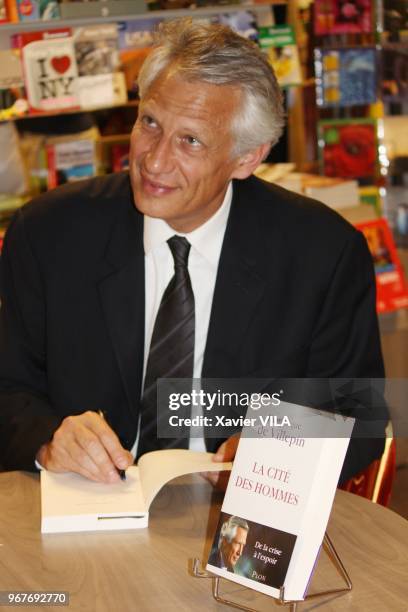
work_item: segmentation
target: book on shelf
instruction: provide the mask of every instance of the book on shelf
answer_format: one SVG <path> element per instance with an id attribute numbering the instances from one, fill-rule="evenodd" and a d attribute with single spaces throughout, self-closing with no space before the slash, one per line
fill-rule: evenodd
<path id="1" fill-rule="evenodd" d="M 6 119 L 14 115 L 20 105 L 24 105 L 23 99 L 25 95 L 24 88 L 24 82 L 23 73 L 19 51 L 16 49 L 8 49 L 4 50 L 0 50 L 0 120 Z"/>
<path id="2" fill-rule="evenodd" d="M 316 35 L 340 34 L 351 33 L 365 33 L 372 32 L 374 28 L 374 13 L 372 0 L 353 0 L 352 2 L 341 0 L 315 0 L 314 5 L 314 30 Z"/>
<path id="3" fill-rule="evenodd" d="M 101 24 L 77 27 L 73 31 L 73 39 L 78 72 L 77 87 L 79 101 L 81 108 L 90 108 L 125 103 L 127 98 L 123 75 L 119 71 L 118 27 L 116 23 L 105 23 Z"/>
<path id="4" fill-rule="evenodd" d="M 298 172 L 294 172 L 294 164 L 262 164 L 256 170 L 255 175 L 262 179 L 279 185 L 289 190 L 304 194 L 308 196 L 321 201 L 332 208 L 339 210 L 346 208 L 350 208 L 358 205 L 360 201 L 359 187 L 357 181 Z"/>
<path id="5" fill-rule="evenodd" d="M 138 49 L 153 46 L 153 35 L 154 31 L 162 20 L 158 18 L 150 18 L 148 19 L 133 19 L 125 21 L 119 21 L 118 23 L 119 49 Z"/>
<path id="6" fill-rule="evenodd" d="M 52 189 L 59 185 L 84 179 L 93 177 L 97 174 L 96 151 L 96 141 L 92 138 L 82 138 L 77 140 L 67 140 L 46 145 L 48 173 L 48 189 Z"/>
<path id="7" fill-rule="evenodd" d="M 129 169 L 129 153 L 130 147 L 129 142 L 125 144 L 114 144 L 111 149 L 111 153 L 112 169 L 113 172 L 118 172 Z"/>
<path id="8" fill-rule="evenodd" d="M 285 600 L 299 600 L 304 599 L 323 539 L 332 506 L 338 480 L 355 420 L 353 419 L 281 401 L 279 412 L 273 406 L 273 415 L 286 415 L 290 422 L 290 433 L 283 428 L 273 425 L 260 428 L 255 424 L 256 433 L 249 431 L 252 427 L 244 428 L 236 454 L 206 570 L 219 576 L 276 598 L 280 597 L 280 589 L 284 586 Z M 271 410 L 263 408 L 263 416 L 268 416 Z"/>
<path id="9" fill-rule="evenodd" d="M 374 119 L 362 118 L 340 120 L 334 119 L 318 121 L 318 133 L 319 157 L 322 174 L 331 177 L 338 177 L 358 180 L 360 184 L 374 184 L 378 170 L 377 152 L 378 150 L 377 123 Z"/>
<path id="10" fill-rule="evenodd" d="M 57 0 L 15 0 L 17 8 L 19 19 L 21 22 L 42 20 L 46 21 L 60 18 L 59 8 L 59 4 Z"/>
<path id="11" fill-rule="evenodd" d="M 212 461 L 213 453 L 198 452 L 181 449 L 170 449 L 147 453 L 140 458 L 137 464 L 126 469 L 126 480 L 114 484 L 96 483 L 74 473 L 56 473 L 43 470 L 41 474 L 41 532 L 46 533 L 88 531 L 97 531 L 144 528 L 148 526 L 149 507 L 160 489 L 169 481 L 177 477 L 191 473 L 227 470 L 231 468 L 231 463 L 216 463 Z"/>
<path id="12" fill-rule="evenodd" d="M 229 27 L 237 33 L 250 40 L 258 41 L 258 35 L 257 18 L 254 12 L 247 10 L 239 10 L 228 13 L 222 13 L 222 8 L 217 15 L 210 16 L 209 23 L 218 23 Z"/>
<path id="13" fill-rule="evenodd" d="M 5 12 L 6 16 L 5 21 L 8 21 L 12 23 L 16 23 L 19 22 L 19 16 L 17 7 L 16 0 L 3 0 L 3 3 L 5 7 Z M 0 6 L 1 4 L 1 0 L 0 1 Z"/>
<path id="14" fill-rule="evenodd" d="M 316 48 L 314 56 L 316 83 L 316 96 L 317 104 L 322 107 L 351 107 L 349 106 L 372 104 L 377 100 L 377 83 L 376 50 L 373 46 L 364 48 L 347 48 L 340 49 Z"/>
<path id="15" fill-rule="evenodd" d="M 377 312 L 381 313 L 394 311 L 400 308 L 404 308 L 408 307 L 408 286 L 391 231 L 386 218 L 381 218 L 355 224 L 356 228 L 363 233 L 367 241 L 373 261 L 376 276 L 377 304 Z"/>
<path id="16" fill-rule="evenodd" d="M 78 75 L 71 28 L 59 28 L 54 30 L 35 31 L 15 34 L 12 38 L 13 46 L 21 50 L 27 98 L 32 111 L 45 111 L 78 107 L 77 82 Z"/>
<path id="17" fill-rule="evenodd" d="M 9 17 L 5 0 L 0 0 L 0 23 L 3 23 L 9 21 Z"/>
<path id="18" fill-rule="evenodd" d="M 302 83 L 302 75 L 298 49 L 296 42 L 293 27 L 286 25 L 274 25 L 276 26 L 259 27 L 259 42 L 261 49 L 267 54 L 268 59 L 274 70 L 278 81 L 282 87 L 296 85 Z"/>
<path id="19" fill-rule="evenodd" d="M 355 180 L 347 180 L 321 176 L 309 175 L 305 175 L 303 179 L 303 191 L 306 195 L 322 202 L 328 206 L 337 210 L 359 206 L 360 200 L 358 182 Z"/>

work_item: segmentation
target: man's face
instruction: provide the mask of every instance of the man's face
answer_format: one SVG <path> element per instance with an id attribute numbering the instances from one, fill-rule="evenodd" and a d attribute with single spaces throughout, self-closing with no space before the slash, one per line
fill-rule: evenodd
<path id="1" fill-rule="evenodd" d="M 139 211 L 148 216 L 162 218 L 175 230 L 186 233 L 200 226 L 215 213 L 222 203 L 228 183 L 234 176 L 239 165 L 239 159 L 230 157 L 233 141 L 230 130 L 232 116 L 238 107 L 241 96 L 240 90 L 232 86 L 218 86 L 201 82 L 188 82 L 177 75 L 176 67 L 169 67 L 154 81 L 141 101 L 137 120 L 131 135 L 130 174 L 135 203 Z"/>
<path id="2" fill-rule="evenodd" d="M 247 530 L 237 526 L 236 536 L 229 543 L 225 538 L 222 540 L 221 551 L 223 558 L 224 562 L 228 569 L 234 569 L 237 562 L 242 554 L 247 538 Z"/>

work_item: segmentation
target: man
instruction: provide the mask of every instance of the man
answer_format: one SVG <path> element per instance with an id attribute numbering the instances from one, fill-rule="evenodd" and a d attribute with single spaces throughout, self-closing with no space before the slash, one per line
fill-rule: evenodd
<path id="1" fill-rule="evenodd" d="M 363 236 L 325 206 L 260 181 L 251 175 L 281 134 L 283 119 L 281 96 L 271 68 L 257 47 L 222 26 L 196 24 L 187 19 L 162 25 L 157 46 L 145 62 L 139 80 L 141 103 L 131 139 L 130 180 L 126 172 L 62 187 L 36 199 L 16 215 L 4 242 L 0 356 L 1 392 L 1 462 L 6 469 L 33 469 L 34 460 L 53 471 L 74 471 L 96 481 L 114 482 L 137 454 L 167 445 L 155 437 L 155 382 L 158 377 L 257 378 L 288 377 L 383 377 L 383 371 L 375 309 L 375 288 L 371 260 Z M 351 447 L 343 476 L 354 474 L 382 453 L 383 440 L 361 440 Z M 217 452 L 216 460 L 232 460 L 238 439 L 224 441 L 205 438 L 206 449 Z M 183 292 L 182 307 L 173 307 Z"/>
<path id="2" fill-rule="evenodd" d="M 210 556 L 208 563 L 229 571 L 235 572 L 238 561 L 242 555 L 247 539 L 249 528 L 248 524 L 246 520 L 236 516 L 231 516 L 228 520 L 223 523 L 220 532 L 218 544 L 218 548 Z"/>

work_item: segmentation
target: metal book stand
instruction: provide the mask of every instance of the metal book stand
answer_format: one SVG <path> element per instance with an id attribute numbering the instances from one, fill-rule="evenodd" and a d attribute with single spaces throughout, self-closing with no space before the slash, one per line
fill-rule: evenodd
<path id="1" fill-rule="evenodd" d="M 352 590 L 352 583 L 348 574 L 331 540 L 326 531 L 323 542 L 323 548 L 337 570 L 345 582 L 346 586 L 336 588 L 322 591 L 306 595 L 305 599 L 309 599 L 347 592 Z M 243 605 L 237 602 L 222 597 L 219 592 L 219 587 L 221 578 L 213 575 L 205 571 L 200 570 L 201 561 L 196 557 L 193 562 L 193 575 L 198 578 L 212 578 L 212 595 L 216 601 L 247 612 L 257 612 L 257 610 Z M 284 585 L 280 589 L 279 598 L 274 599 L 277 604 L 290 606 L 288 612 L 296 612 L 297 608 L 297 604 L 304 600 L 295 601 L 293 600 L 285 600 L 284 591 Z"/>

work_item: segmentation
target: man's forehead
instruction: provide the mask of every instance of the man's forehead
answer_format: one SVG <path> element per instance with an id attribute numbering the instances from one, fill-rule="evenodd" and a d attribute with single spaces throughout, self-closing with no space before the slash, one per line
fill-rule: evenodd
<path id="1" fill-rule="evenodd" d="M 170 108 L 174 111 L 187 112 L 189 117 L 205 121 L 217 119 L 217 114 L 227 115 L 233 113 L 242 95 L 240 87 L 236 85 L 217 85 L 201 80 L 189 80 L 180 72 L 170 67 L 163 71 L 152 83 L 141 100 L 140 107 L 159 107 Z"/>

